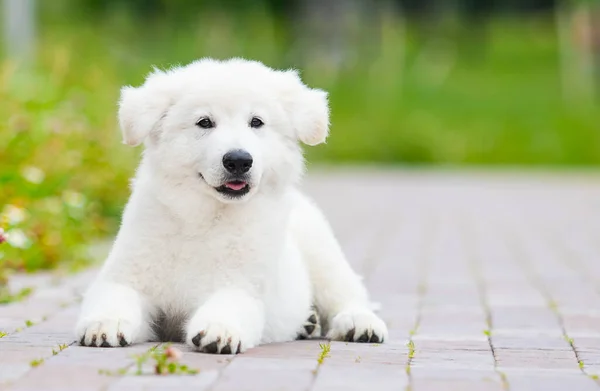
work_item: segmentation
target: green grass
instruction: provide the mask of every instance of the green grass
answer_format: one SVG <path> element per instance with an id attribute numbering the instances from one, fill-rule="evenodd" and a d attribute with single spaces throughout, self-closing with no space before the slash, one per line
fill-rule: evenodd
<path id="1" fill-rule="evenodd" d="M 600 164 L 599 107 L 576 97 L 566 103 L 561 90 L 558 46 L 551 16 L 522 19 L 496 19 L 491 23 L 488 45 L 470 42 L 467 35 L 451 28 L 439 35 L 448 41 L 429 42 L 419 38 L 418 28 L 388 17 L 382 21 L 378 35 L 382 40 L 354 44 L 356 60 L 333 72 L 308 54 L 290 56 L 294 40 L 284 22 L 258 11 L 242 15 L 208 12 L 178 20 L 139 20 L 121 12 L 102 17 L 72 13 L 58 1 L 41 3 L 37 62 L 26 67 L 4 59 L 0 61 L 0 131 L 0 215 L 0 227 L 6 231 L 9 241 L 0 245 L 0 302 L 19 294 L 2 288 L 8 270 L 31 271 L 61 267 L 75 270 L 89 263 L 87 244 L 115 233 L 129 191 L 128 184 L 141 150 L 122 146 L 114 114 L 120 86 L 140 83 L 153 65 L 165 67 L 207 56 L 222 58 L 241 56 L 257 59 L 276 67 L 300 66 L 306 83 L 330 91 L 332 115 L 331 137 L 326 145 L 306 149 L 310 162 L 360 162 L 396 164 L 558 165 L 573 166 Z M 479 54 L 464 55 L 479 46 L 486 48 Z M 430 44 L 443 48 L 437 51 L 428 50 Z"/>
<path id="2" fill-rule="evenodd" d="M 22 301 L 28 297 L 33 293 L 33 289 L 29 287 L 22 288 L 14 294 L 8 291 L 8 289 L 3 289 L 1 286 L 1 280 L 0 282 L 0 304 L 6 304 L 14 302 Z"/>
<path id="3" fill-rule="evenodd" d="M 330 357 L 331 348 L 331 344 L 332 343 L 329 342 L 325 343 L 319 343 L 320 352 L 317 358 L 318 365 L 322 365 L 324 362 L 326 358 Z"/>

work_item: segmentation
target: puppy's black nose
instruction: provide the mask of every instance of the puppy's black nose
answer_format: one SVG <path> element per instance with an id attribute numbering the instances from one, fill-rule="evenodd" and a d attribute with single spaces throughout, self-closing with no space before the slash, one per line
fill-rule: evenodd
<path id="1" fill-rule="evenodd" d="M 227 171 L 233 174 L 242 174 L 248 172 L 252 166 L 253 162 L 252 156 L 247 152 L 243 150 L 233 150 L 226 153 L 223 157 L 223 165 Z"/>

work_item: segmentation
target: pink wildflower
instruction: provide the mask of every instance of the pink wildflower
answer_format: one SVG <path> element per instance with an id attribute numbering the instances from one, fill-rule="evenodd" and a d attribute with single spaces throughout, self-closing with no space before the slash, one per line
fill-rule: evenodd
<path id="1" fill-rule="evenodd" d="M 165 350 L 165 356 L 172 361 L 178 361 L 182 356 L 182 352 L 176 348 L 170 346 L 166 349 Z"/>

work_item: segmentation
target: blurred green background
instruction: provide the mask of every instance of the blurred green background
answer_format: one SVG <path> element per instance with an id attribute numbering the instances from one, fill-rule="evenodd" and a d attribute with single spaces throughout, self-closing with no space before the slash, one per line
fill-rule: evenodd
<path id="1" fill-rule="evenodd" d="M 299 67 L 307 84 L 329 90 L 332 110 L 332 132 L 328 144 L 306 150 L 310 162 L 412 165 L 495 165 L 556 167 L 573 166 L 597 166 L 600 162 L 600 9 L 597 1 L 377 0 L 129 0 L 2 0 L 3 46 L 0 68 L 0 223 L 8 242 L 0 246 L 0 270 L 33 270 L 58 267 L 75 268 L 88 262 L 87 244 L 115 233 L 129 189 L 128 184 L 141 150 L 122 146 L 115 115 L 120 86 L 140 83 L 153 66 L 166 67 L 206 56 L 221 58 L 240 56 L 260 60 L 273 67 Z M 27 15 L 33 15 L 33 27 L 28 30 Z"/>

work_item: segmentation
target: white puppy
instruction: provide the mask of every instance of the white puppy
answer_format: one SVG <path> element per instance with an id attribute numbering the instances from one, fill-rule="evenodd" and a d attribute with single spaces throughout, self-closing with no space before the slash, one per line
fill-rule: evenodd
<path id="1" fill-rule="evenodd" d="M 124 212 L 122 225 L 111 252 L 98 277 L 85 296 L 76 330 L 78 340 L 85 346 L 122 346 L 150 340 L 182 340 L 202 352 L 226 354 L 240 352 L 259 344 L 322 335 L 313 310 L 317 310 L 327 337 L 338 340 L 362 342 L 383 342 L 387 337 L 386 325 L 370 309 L 367 293 L 359 277 L 351 270 L 326 220 L 317 208 L 295 188 L 305 168 L 298 140 L 312 146 L 324 142 L 328 133 L 329 112 L 326 92 L 306 87 L 295 71 L 276 71 L 257 62 L 235 59 L 224 61 L 202 59 L 187 66 L 151 73 L 142 86 L 122 88 L 119 116 L 125 143 L 132 145 L 145 144 L 145 150 L 132 187 L 132 194 Z"/>

